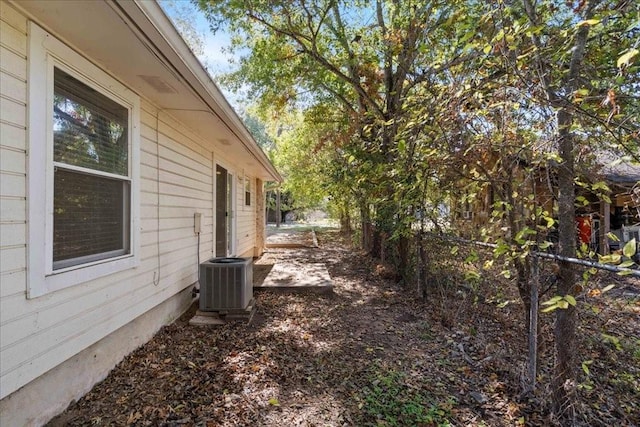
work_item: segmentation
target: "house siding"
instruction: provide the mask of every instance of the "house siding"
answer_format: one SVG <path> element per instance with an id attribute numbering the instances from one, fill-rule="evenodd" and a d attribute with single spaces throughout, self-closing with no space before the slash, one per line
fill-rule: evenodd
<path id="1" fill-rule="evenodd" d="M 26 78 L 27 72 L 26 49 L 26 21 L 13 9 L 0 2 L 0 162 L 0 303 L 0 325 L 4 324 L 5 301 L 10 301 L 24 295 L 25 289 L 24 285 L 26 276 L 26 202 L 25 191 L 26 169 Z M 5 346 L 3 337 L 0 349 Z M 4 364 L 0 357 L 0 366 Z"/>
<path id="2" fill-rule="evenodd" d="M 27 159 L 27 18 L 9 4 L 0 0 L 0 113 L 0 207 L 1 211 L 0 234 L 0 326 L 2 333 L 0 348 L 0 399 L 4 398 L 48 371 L 73 357 L 194 284 L 197 279 L 198 238 L 193 229 L 193 216 L 197 211 L 203 215 L 199 252 L 200 260 L 213 254 L 213 182 L 216 153 L 212 150 L 213 144 L 195 134 L 177 121 L 166 111 L 159 109 L 141 95 L 140 196 L 136 203 L 140 204 L 140 265 L 136 268 L 123 271 L 31 299 L 27 299 Z M 244 207 L 244 190 L 237 186 L 237 253 L 252 256 L 256 231 L 255 191 L 252 191 L 252 208 Z M 241 176 L 242 168 L 227 158 L 235 176 Z"/>

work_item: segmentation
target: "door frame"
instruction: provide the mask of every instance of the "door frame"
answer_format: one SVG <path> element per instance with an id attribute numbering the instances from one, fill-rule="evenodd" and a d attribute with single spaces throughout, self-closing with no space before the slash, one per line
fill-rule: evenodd
<path id="1" fill-rule="evenodd" d="M 236 240 L 237 232 L 237 205 L 236 194 L 237 188 L 235 172 L 223 162 L 215 161 L 214 166 L 213 199 L 213 219 L 214 223 L 213 230 L 213 248 L 214 256 L 218 257 L 223 256 L 235 256 L 237 249 L 237 244 Z M 218 214 L 218 168 L 224 169 L 226 176 L 225 201 L 227 205 L 225 211 L 226 215 L 225 219 L 226 249 L 224 254 L 218 253 L 218 242 L 217 229 L 219 219 Z"/>

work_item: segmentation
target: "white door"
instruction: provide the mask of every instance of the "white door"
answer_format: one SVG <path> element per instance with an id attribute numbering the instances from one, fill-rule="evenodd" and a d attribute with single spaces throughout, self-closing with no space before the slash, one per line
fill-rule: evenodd
<path id="1" fill-rule="evenodd" d="M 216 241 L 215 248 L 215 257 L 221 257 L 230 256 L 235 253 L 235 225 L 236 221 L 235 214 L 235 196 L 234 198 L 235 190 L 234 176 L 227 169 L 220 165 L 216 165 L 215 199 L 216 203 L 215 226 Z"/>

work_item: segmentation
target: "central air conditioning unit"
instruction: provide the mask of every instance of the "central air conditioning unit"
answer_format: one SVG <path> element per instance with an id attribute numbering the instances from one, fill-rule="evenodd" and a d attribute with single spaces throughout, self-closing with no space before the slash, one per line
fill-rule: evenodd
<path id="1" fill-rule="evenodd" d="M 199 278 L 200 282 L 199 303 L 199 311 L 216 311 L 243 310 L 248 307 L 253 297 L 253 277 L 252 258 L 220 257 L 222 258 L 213 258 L 200 264 Z"/>

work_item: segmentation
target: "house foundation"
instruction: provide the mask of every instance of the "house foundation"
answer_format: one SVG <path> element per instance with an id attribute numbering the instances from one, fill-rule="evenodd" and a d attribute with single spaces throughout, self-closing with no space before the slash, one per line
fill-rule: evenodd
<path id="1" fill-rule="evenodd" d="M 113 368 L 129 354 L 152 338 L 162 326 L 172 323 L 190 307 L 193 301 L 190 286 L 185 289 L 66 361 L 42 375 L 0 401 L 0 425 L 6 427 L 41 426 L 65 410 L 69 404 L 85 395 L 96 384 L 104 379 Z"/>

